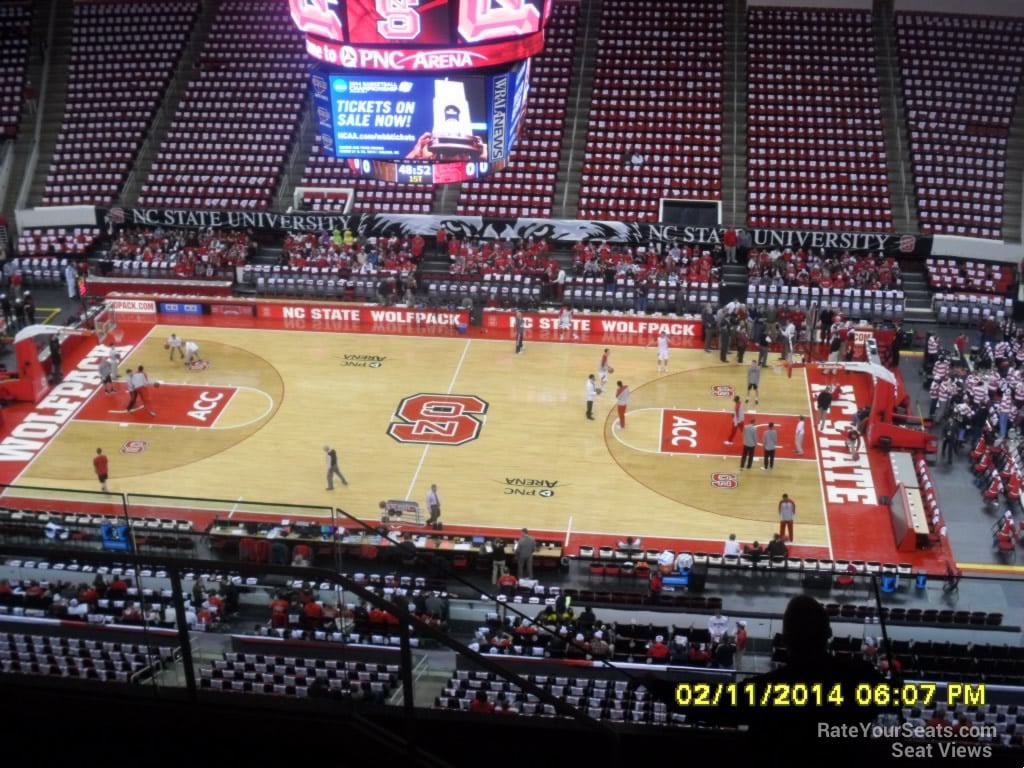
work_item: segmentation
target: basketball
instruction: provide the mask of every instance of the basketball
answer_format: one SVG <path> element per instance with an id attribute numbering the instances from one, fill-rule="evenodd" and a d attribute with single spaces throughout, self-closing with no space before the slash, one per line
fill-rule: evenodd
<path id="1" fill-rule="evenodd" d="M 614 374 L 615 372 L 615 371 L 614 367 L 610 367 L 609 365 L 608 372 L 610 374 Z"/>
<path id="2" fill-rule="evenodd" d="M 168 350 L 170 347 L 169 343 L 166 343 L 163 345 L 165 350 Z"/>
<path id="3" fill-rule="evenodd" d="M 160 381 L 156 381 L 155 383 L 154 381 L 154 386 L 158 388 L 161 386 L 161 382 Z"/>

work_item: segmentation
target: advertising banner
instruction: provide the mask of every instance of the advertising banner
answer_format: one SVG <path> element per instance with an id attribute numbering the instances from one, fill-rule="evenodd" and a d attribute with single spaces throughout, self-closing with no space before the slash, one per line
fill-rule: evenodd
<path id="1" fill-rule="evenodd" d="M 702 322 L 698 319 L 665 318 L 622 316 L 588 315 L 574 314 L 571 331 L 585 341 L 590 335 L 600 336 L 603 340 L 626 337 L 633 341 L 640 337 L 657 337 L 663 330 L 670 338 L 671 343 L 678 346 L 689 346 L 689 342 L 702 340 Z M 523 313 L 524 325 L 528 335 L 540 339 L 557 337 L 560 332 L 557 313 Z M 511 334 L 514 328 L 515 316 L 513 312 L 484 310 L 483 322 L 484 328 L 497 332 L 507 331 Z"/>
<path id="2" fill-rule="evenodd" d="M 720 244 L 724 227 L 685 227 L 635 222 L 544 219 L 535 218 L 503 219 L 475 216 L 387 213 L 365 214 L 337 214 L 314 212 L 281 213 L 268 211 L 199 210 L 191 209 L 123 208 L 124 224 L 135 226 L 246 229 L 289 232 L 299 231 L 318 232 L 336 229 L 349 229 L 360 237 L 382 237 L 420 235 L 431 238 L 442 225 L 453 236 L 460 239 L 541 239 L 557 243 L 587 241 L 629 244 L 690 244 L 712 246 Z M 932 236 L 914 234 L 762 229 L 746 229 L 753 247 L 761 248 L 869 251 L 880 251 L 893 256 L 923 258 L 932 254 Z M 97 209 L 98 224 L 105 224 L 109 210 Z"/>
<path id="3" fill-rule="evenodd" d="M 464 311 L 444 311 L 379 307 L 356 307 L 334 304 L 303 304 L 267 303 L 257 305 L 256 316 L 263 319 L 284 320 L 287 327 L 302 327 L 341 330 L 380 330 L 382 326 L 454 328 L 469 325 L 469 313 Z"/>
<path id="4" fill-rule="evenodd" d="M 158 310 L 160 314 L 172 314 L 203 315 L 203 305 L 199 303 L 160 302 Z"/>

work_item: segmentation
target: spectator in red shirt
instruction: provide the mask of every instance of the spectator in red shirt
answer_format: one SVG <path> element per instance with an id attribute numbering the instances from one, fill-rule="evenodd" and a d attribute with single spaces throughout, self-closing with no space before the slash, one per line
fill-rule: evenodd
<path id="1" fill-rule="evenodd" d="M 482 713 L 493 713 L 495 708 L 493 703 L 489 702 L 485 691 L 481 689 L 477 691 L 475 698 L 471 703 L 469 709 L 471 712 Z"/>
<path id="2" fill-rule="evenodd" d="M 665 644 L 663 635 L 658 635 L 653 643 L 649 645 L 647 654 L 649 659 L 653 662 L 663 663 L 667 662 L 671 654 L 669 647 Z"/>

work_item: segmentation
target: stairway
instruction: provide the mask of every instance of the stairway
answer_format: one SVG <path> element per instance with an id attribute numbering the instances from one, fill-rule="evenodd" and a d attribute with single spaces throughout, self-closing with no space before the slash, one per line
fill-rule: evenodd
<path id="1" fill-rule="evenodd" d="M 746 0 L 729 0 L 724 8 L 725 36 L 723 87 L 724 104 L 723 111 L 722 180 L 722 219 L 725 224 L 735 226 L 745 226 L 747 219 L 748 183 L 747 178 L 747 19 Z"/>
<path id="2" fill-rule="evenodd" d="M 880 86 L 880 103 L 886 154 L 887 168 L 894 227 L 897 232 L 917 232 L 919 228 L 909 147 L 907 124 L 901 86 L 892 0 L 875 0 L 873 7 L 875 56 Z"/>
<path id="3" fill-rule="evenodd" d="M 1003 214 L 1002 237 L 1005 242 L 1022 243 L 1022 238 L 1024 194 L 1024 137 L 1024 109 L 1022 109 L 1022 97 L 1024 89 L 1019 87 L 1008 139 Z"/>
<path id="4" fill-rule="evenodd" d="M 434 191 L 434 198 L 432 206 L 433 213 L 439 215 L 453 215 L 455 214 L 462 187 L 462 183 L 436 185 Z"/>
<path id="5" fill-rule="evenodd" d="M 311 93 L 307 93 L 302 109 L 301 120 L 287 158 L 275 201 L 275 210 L 284 211 L 294 206 L 294 192 L 296 187 L 300 185 L 314 142 L 319 130 L 319 125 L 315 117 L 315 107 Z"/>
<path id="6" fill-rule="evenodd" d="M 747 300 L 748 278 L 748 270 L 744 264 L 737 264 L 733 265 L 723 264 L 721 271 L 721 280 L 719 294 L 720 304 L 724 305 L 734 300 L 745 305 Z"/>
<path id="7" fill-rule="evenodd" d="M 38 148 L 38 159 L 26 203 L 29 208 L 40 202 L 59 133 L 62 127 L 66 100 L 68 71 L 71 49 L 73 0 L 56 0 L 53 39 L 49 49 L 49 71 L 45 102 L 38 105 L 42 113 L 42 126 Z"/>
<path id="8" fill-rule="evenodd" d="M 20 119 L 17 136 L 13 146 L 13 164 L 6 191 L 0 200 L 0 215 L 13 225 L 15 218 L 16 203 L 26 171 L 34 140 L 34 133 L 37 114 L 31 114 L 23 107 Z M 50 8 L 50 2 L 36 2 L 33 6 L 26 79 L 39 91 L 43 78 L 43 50 L 45 46 Z"/>
<path id="9" fill-rule="evenodd" d="M 904 261 L 900 265 L 903 283 L 903 290 L 905 295 L 904 324 L 917 324 L 930 325 L 937 322 L 937 317 L 932 308 L 932 293 L 928 286 L 923 264 L 918 261 Z"/>
<path id="10" fill-rule="evenodd" d="M 166 138 L 180 103 L 187 89 L 213 23 L 220 6 L 220 0 L 205 0 L 201 4 L 201 9 L 182 54 L 170 85 L 165 93 L 159 109 L 150 126 L 133 168 L 119 198 L 120 205 L 135 206 L 142 189 L 151 172 L 161 146 Z"/>
<path id="11" fill-rule="evenodd" d="M 562 140 L 552 213 L 552 218 L 573 219 L 577 218 L 583 159 L 587 139 L 603 4 L 602 0 L 592 0 L 582 3 L 577 21 L 576 50 L 566 115 L 566 129 Z"/>

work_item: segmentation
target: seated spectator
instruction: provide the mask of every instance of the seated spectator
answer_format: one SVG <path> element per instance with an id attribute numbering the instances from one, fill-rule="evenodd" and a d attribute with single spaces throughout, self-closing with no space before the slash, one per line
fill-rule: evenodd
<path id="1" fill-rule="evenodd" d="M 288 615 L 290 608 L 290 601 L 285 597 L 283 593 L 277 593 L 270 604 L 271 612 L 271 626 L 275 628 L 284 628 L 288 622 Z"/>
<path id="2" fill-rule="evenodd" d="M 497 584 L 501 593 L 509 596 L 513 595 L 518 585 L 518 578 L 508 570 L 507 565 L 503 566 L 502 574 L 498 577 Z"/>
<path id="3" fill-rule="evenodd" d="M 67 613 L 68 617 L 74 619 L 85 620 L 89 612 L 89 604 L 73 599 L 69 603 Z"/>
<path id="4" fill-rule="evenodd" d="M 590 654 L 593 658 L 598 659 L 609 658 L 611 651 L 609 644 L 605 639 L 604 631 L 598 630 L 594 632 L 590 645 Z"/>
<path id="5" fill-rule="evenodd" d="M 752 544 L 746 546 L 743 550 L 743 554 L 750 562 L 756 566 L 765 555 L 765 550 L 756 539 Z"/>
<path id="6" fill-rule="evenodd" d="M 502 695 L 500 698 L 498 707 L 495 711 L 499 714 L 510 715 L 514 715 L 518 714 L 518 709 L 515 708 L 507 695 Z"/>
<path id="7" fill-rule="evenodd" d="M 583 633 L 577 633 L 572 642 L 568 644 L 567 651 L 567 656 L 573 656 L 578 658 L 583 657 L 590 653 L 591 647 Z"/>
<path id="8" fill-rule="evenodd" d="M 106 597 L 110 599 L 120 599 L 125 595 L 130 585 L 128 581 L 121 575 L 116 575 L 107 590 Z"/>
<path id="9" fill-rule="evenodd" d="M 675 570 L 680 573 L 688 571 L 693 567 L 693 559 L 692 554 L 685 552 L 679 554 L 674 563 Z"/>
<path id="10" fill-rule="evenodd" d="M 493 713 L 495 709 L 494 704 L 488 701 L 487 692 L 481 689 L 477 691 L 476 695 L 469 707 L 469 711 L 479 713 Z"/>
<path id="11" fill-rule="evenodd" d="M 770 557 L 774 558 L 779 557 L 786 557 L 788 552 L 786 544 L 778 533 L 775 533 L 766 548 L 766 554 Z"/>
<path id="12" fill-rule="evenodd" d="M 554 605 L 548 605 L 541 609 L 540 613 L 536 616 L 536 623 L 544 627 L 552 629 L 558 626 L 559 620 L 559 615 Z"/>
<path id="13" fill-rule="evenodd" d="M 657 635 L 654 641 L 648 645 L 647 652 L 647 656 L 652 662 L 663 663 L 667 662 L 671 654 L 669 647 L 664 642 L 665 638 L 661 635 Z"/>
<path id="14" fill-rule="evenodd" d="M 736 534 L 729 534 L 729 538 L 725 543 L 723 552 L 723 556 L 730 557 L 739 557 L 742 551 L 740 542 L 736 539 Z"/>
<path id="15" fill-rule="evenodd" d="M 649 582 L 649 596 L 652 601 L 657 601 L 661 594 L 663 585 L 661 574 L 657 571 L 652 571 Z"/>
<path id="16" fill-rule="evenodd" d="M 736 646 L 727 634 L 715 646 L 712 655 L 713 661 L 712 666 L 717 668 L 730 669 L 734 667 L 734 659 L 736 651 Z"/>
<path id="17" fill-rule="evenodd" d="M 687 661 L 690 666 L 707 666 L 711 659 L 711 653 L 705 648 L 704 644 L 695 644 L 689 644 L 688 651 L 688 657 Z"/>
<path id="18" fill-rule="evenodd" d="M 619 541 L 617 545 L 619 549 L 631 551 L 642 550 L 642 543 L 640 538 L 630 536 L 623 541 Z"/>

